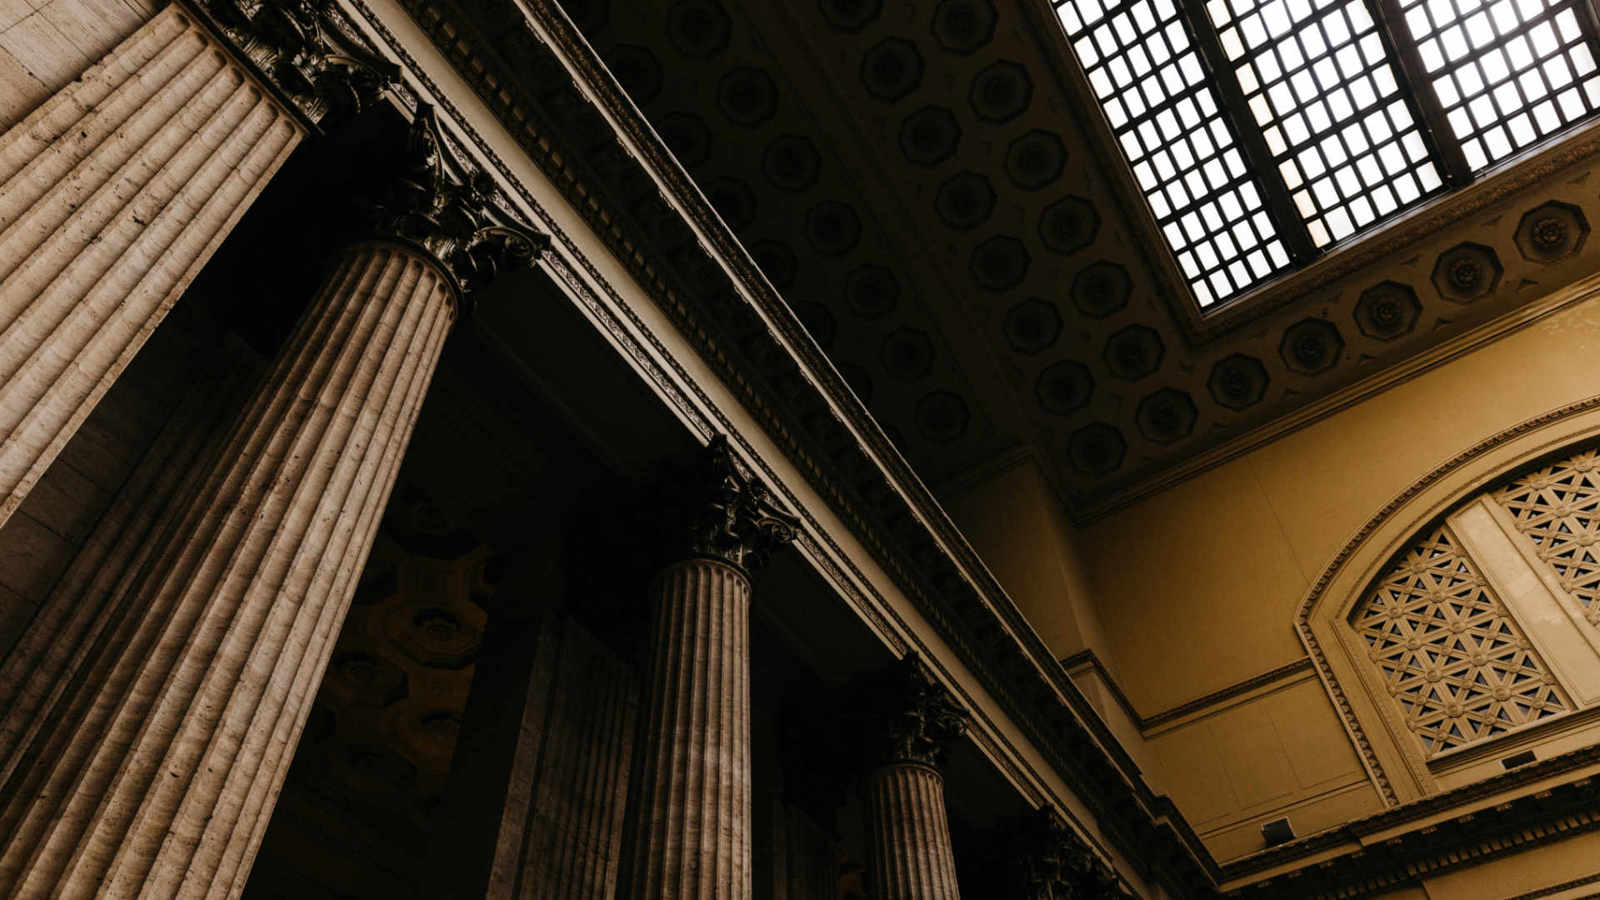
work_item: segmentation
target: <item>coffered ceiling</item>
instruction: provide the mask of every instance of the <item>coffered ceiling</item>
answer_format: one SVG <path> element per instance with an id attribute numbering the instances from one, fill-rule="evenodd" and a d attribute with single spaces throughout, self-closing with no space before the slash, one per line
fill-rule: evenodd
<path id="1" fill-rule="evenodd" d="M 1192 309 L 1150 233 L 1147 212 L 1127 184 L 1044 0 L 944 0 L 924 3 L 875 0 L 567 0 L 565 9 L 825 352 L 926 481 L 938 485 L 1024 446 L 1037 450 L 1072 512 L 1089 516 L 1156 484 L 1244 436 L 1594 270 L 1600 243 L 1586 238 L 1600 207 L 1589 177 L 1594 136 L 1587 132 L 1416 214 L 1209 319 Z"/>

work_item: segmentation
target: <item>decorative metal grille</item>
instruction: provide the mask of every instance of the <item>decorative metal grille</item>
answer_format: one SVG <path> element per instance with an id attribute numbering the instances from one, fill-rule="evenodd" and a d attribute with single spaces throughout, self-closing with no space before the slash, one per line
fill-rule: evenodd
<path id="1" fill-rule="evenodd" d="M 1586 34 L 1579 3 L 1568 0 L 1401 0 L 1405 23 L 1443 110 L 1472 170 L 1481 170 L 1593 114 L 1600 105 L 1600 80 L 1591 37 Z"/>
<path id="2" fill-rule="evenodd" d="M 1538 550 L 1539 558 L 1551 567 L 1563 588 L 1584 606 L 1589 623 L 1600 624 L 1600 525 L 1600 451 L 1590 449 L 1519 478 L 1494 494 L 1494 499 L 1511 514 L 1519 530 L 1530 538 Z"/>
<path id="3" fill-rule="evenodd" d="M 1104 112 L 1161 229 L 1201 307 L 1233 295 L 1289 266 L 1290 258 L 1264 205 L 1262 189 L 1229 125 L 1191 34 L 1172 0 L 1107 0 L 1065 0 L 1056 9 Z"/>
<path id="4" fill-rule="evenodd" d="M 1459 549 L 1443 525 L 1421 540 L 1390 568 L 1352 613 L 1351 623 L 1364 640 L 1410 730 L 1415 733 L 1428 757 L 1570 710 L 1573 705 L 1470 560 Z"/>

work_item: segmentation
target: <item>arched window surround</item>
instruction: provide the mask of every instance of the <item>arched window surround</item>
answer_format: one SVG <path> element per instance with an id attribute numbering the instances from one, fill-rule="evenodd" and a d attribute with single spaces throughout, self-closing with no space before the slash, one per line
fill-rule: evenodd
<path id="1" fill-rule="evenodd" d="M 1516 424 L 1468 448 L 1415 481 L 1368 520 L 1335 556 L 1312 586 L 1296 617 L 1295 627 L 1373 783 L 1388 805 L 1400 804 L 1504 773 L 1500 759 L 1536 745 L 1541 760 L 1600 741 L 1600 704 L 1525 727 L 1432 760 L 1427 759 L 1415 735 L 1407 727 L 1371 659 L 1366 641 L 1350 623 L 1351 615 L 1386 569 L 1421 537 L 1481 495 L 1525 473 L 1591 446 L 1600 446 L 1600 399 L 1599 395 Z"/>

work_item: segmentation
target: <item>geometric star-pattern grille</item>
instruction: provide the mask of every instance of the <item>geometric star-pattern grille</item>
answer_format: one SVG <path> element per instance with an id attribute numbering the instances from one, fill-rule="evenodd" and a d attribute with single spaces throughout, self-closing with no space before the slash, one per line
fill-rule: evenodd
<path id="1" fill-rule="evenodd" d="M 1600 451 L 1588 450 L 1518 479 L 1496 493 L 1494 499 L 1511 514 L 1519 530 L 1530 538 L 1538 549 L 1539 557 L 1553 569 L 1563 588 L 1583 604 L 1589 623 L 1600 625 L 1600 551 L 1595 548 L 1600 542 Z"/>
<path id="2" fill-rule="evenodd" d="M 1407 725 L 1419 738 L 1428 757 L 1570 710 L 1572 704 L 1470 560 L 1458 548 L 1443 525 L 1413 547 L 1383 577 L 1352 613 L 1351 623 L 1368 644 L 1370 657 L 1382 672 L 1392 698 L 1399 704 Z"/>

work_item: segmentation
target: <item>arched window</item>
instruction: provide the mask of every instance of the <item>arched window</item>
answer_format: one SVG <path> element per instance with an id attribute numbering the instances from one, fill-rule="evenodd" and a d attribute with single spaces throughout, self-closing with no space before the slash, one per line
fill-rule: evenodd
<path id="1" fill-rule="evenodd" d="M 1600 451 L 1587 450 L 1518 479 L 1496 494 L 1496 501 L 1510 513 L 1518 530 L 1534 544 L 1538 555 L 1558 577 L 1561 587 L 1582 606 L 1587 623 L 1600 626 L 1600 566 L 1594 546 L 1600 539 Z"/>
<path id="2" fill-rule="evenodd" d="M 1388 556 L 1342 615 L 1342 638 L 1372 702 L 1402 745 L 1413 739 L 1414 748 L 1401 750 L 1434 778 L 1478 759 L 1535 748 L 1552 736 L 1562 739 L 1600 715 L 1600 454 L 1594 449 L 1570 450 L 1459 498 Z"/>
<path id="3" fill-rule="evenodd" d="M 1310 593 L 1299 620 L 1300 633 L 1381 792 L 1392 803 L 1454 787 L 1600 742 L 1600 400 L 1579 415 L 1550 419 L 1499 435 L 1425 477 L 1371 520 L 1334 560 Z M 1584 443 L 1560 450 L 1562 433 Z"/>
<path id="4" fill-rule="evenodd" d="M 1493 588 L 1460 549 L 1448 526 L 1440 526 L 1420 541 L 1395 564 L 1355 610 L 1351 622 L 1364 639 L 1409 727 L 1429 757 L 1571 710 L 1572 703 Z"/>

